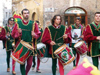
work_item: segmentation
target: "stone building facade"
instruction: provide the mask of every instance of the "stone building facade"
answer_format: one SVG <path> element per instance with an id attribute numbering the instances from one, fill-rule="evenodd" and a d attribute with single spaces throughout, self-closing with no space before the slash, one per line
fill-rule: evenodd
<path id="1" fill-rule="evenodd" d="M 76 17 L 80 17 L 82 20 L 81 24 L 82 23 L 84 25 L 85 25 L 92 22 L 94 18 L 94 13 L 98 11 L 100 11 L 100 4 L 99 6 L 100 0 L 18 0 L 21 1 L 25 2 L 24 4 L 31 12 L 31 16 L 29 17 L 31 17 L 33 12 L 37 13 L 36 14 L 36 18 L 35 19 L 39 20 L 41 23 L 43 28 L 45 28 L 45 27 L 50 25 L 51 24 L 51 20 L 54 15 L 56 14 L 60 14 L 62 17 L 62 24 L 67 25 L 69 25 L 74 24 L 75 20 Z M 12 3 L 16 5 L 14 6 L 18 9 L 16 10 L 18 14 L 21 10 L 23 8 L 21 3 L 20 2 L 18 3 L 14 3 L 14 2 Z M 40 3 L 39 4 L 37 7 L 36 3 Z"/>
<path id="2" fill-rule="evenodd" d="M 55 14 L 60 14 L 61 15 L 63 20 L 62 19 L 62 24 L 64 24 L 65 26 L 66 22 L 66 16 L 67 18 L 68 16 L 67 21 L 70 20 L 68 24 L 67 22 L 67 25 L 73 24 L 75 21 L 75 17 L 81 17 L 83 21 L 83 23 L 82 21 L 83 25 L 85 25 L 92 22 L 94 18 L 94 14 L 95 12 L 99 12 L 100 10 L 100 4 L 99 6 L 100 0 L 50 0 L 46 1 L 48 0 L 43 0 L 43 6 L 44 14 L 43 18 L 44 24 L 45 26 L 43 27 L 50 25 L 50 22 L 52 18 Z M 68 14 L 70 13 L 66 14 L 68 13 L 65 14 L 65 12 L 69 9 L 71 12 L 72 10 L 72 13 Z M 83 17 L 83 13 L 82 15 L 80 11 L 79 12 L 80 9 L 84 11 L 85 13 Z M 73 13 L 73 12 L 77 12 L 77 14 Z M 51 8 L 51 12 L 49 9 L 48 8 Z M 79 9 L 79 10 L 76 9 L 80 8 Z M 48 10 L 48 11 L 47 13 L 47 8 Z M 71 23 L 72 20 L 73 23 Z M 72 8 L 74 9 L 71 9 Z"/>

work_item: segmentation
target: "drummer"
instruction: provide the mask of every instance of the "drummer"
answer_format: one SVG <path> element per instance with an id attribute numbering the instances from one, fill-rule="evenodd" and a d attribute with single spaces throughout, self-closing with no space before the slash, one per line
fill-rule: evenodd
<path id="1" fill-rule="evenodd" d="M 29 10 L 27 9 L 23 9 L 21 13 L 22 13 L 22 17 L 24 18 L 16 23 L 12 32 L 12 37 L 18 40 L 17 42 L 16 40 L 16 47 L 20 42 L 22 40 L 29 43 L 33 46 L 34 46 L 35 49 L 36 43 L 36 39 L 38 39 L 40 37 L 41 33 L 38 28 L 38 25 L 32 21 L 30 20 L 29 19 Z M 28 75 L 28 73 L 30 69 L 32 64 L 33 54 L 33 52 L 31 56 L 29 56 L 29 58 L 27 60 L 27 64 L 25 69 L 25 64 L 23 65 L 20 64 L 20 67 L 21 75 Z"/>
<path id="2" fill-rule="evenodd" d="M 52 59 L 52 71 L 53 75 L 56 75 L 56 70 L 57 62 L 57 58 L 54 54 L 54 51 L 58 48 L 65 43 L 67 43 L 71 42 L 70 32 L 71 31 L 66 28 L 64 27 L 66 26 L 62 25 L 61 24 L 62 19 L 60 15 L 55 15 L 52 20 L 51 23 L 53 24 L 45 28 L 44 32 L 42 36 L 42 42 L 47 45 L 48 51 L 48 55 L 47 53 L 48 57 L 51 57 Z M 59 60 L 58 59 L 59 69 L 60 75 L 64 75 L 64 71 L 63 66 Z M 59 40 L 56 39 L 60 38 L 59 39 Z"/>
<path id="3" fill-rule="evenodd" d="M 81 40 L 81 38 L 83 38 L 83 36 L 81 34 L 82 33 L 83 26 L 80 24 L 81 23 L 81 20 L 80 17 L 76 17 L 76 19 L 75 19 L 75 24 L 69 27 L 69 29 L 71 29 L 71 35 L 72 35 L 72 43 L 70 44 L 72 48 L 73 54 L 76 56 L 77 53 L 77 56 L 76 59 L 73 61 L 73 70 L 77 66 L 80 58 L 80 55 L 78 54 L 78 52 L 76 52 L 76 50 L 75 50 L 74 45 L 75 45 L 75 43 L 77 43 L 78 41 Z M 77 30 L 80 30 L 77 32 Z M 76 30 L 76 33 L 75 30 Z M 76 29 L 77 29 L 77 30 Z"/>
<path id="4" fill-rule="evenodd" d="M 39 21 L 36 21 L 37 24 L 39 28 L 40 33 L 41 31 L 41 35 L 37 40 L 37 44 L 41 42 L 41 38 L 43 31 L 43 29 L 42 29 Z M 40 68 L 39 70 L 40 63 L 40 59 L 37 55 L 37 66 L 36 71 L 37 73 L 41 73 Z M 35 54 L 34 52 L 33 59 L 33 63 L 32 70 L 34 70 L 36 64 L 35 59 Z"/>
<path id="5" fill-rule="evenodd" d="M 94 65 L 98 68 L 99 63 L 100 51 L 100 12 L 96 12 L 94 16 L 94 21 L 90 24 L 86 26 L 86 32 L 84 38 L 84 39 L 88 44 L 88 49 L 89 47 L 88 54 L 90 56 L 91 56 L 93 64 Z"/>
<path id="6" fill-rule="evenodd" d="M 4 35 L 6 36 L 6 40 L 3 41 L 4 48 L 6 48 L 6 52 L 7 56 L 6 60 L 7 62 L 7 72 L 10 72 L 10 59 L 11 51 L 12 53 L 14 49 L 13 48 L 12 44 L 14 41 L 14 40 L 11 35 L 11 33 L 14 27 L 14 22 L 15 24 L 14 19 L 15 18 L 11 17 L 8 19 L 8 25 L 4 27 L 6 35 L 5 33 Z M 16 75 L 14 74 L 16 74 L 15 69 L 15 62 L 12 58 L 12 74 Z"/>

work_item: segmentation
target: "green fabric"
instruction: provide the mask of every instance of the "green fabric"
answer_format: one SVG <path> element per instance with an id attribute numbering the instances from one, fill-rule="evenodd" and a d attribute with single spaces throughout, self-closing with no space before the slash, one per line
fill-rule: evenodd
<path id="1" fill-rule="evenodd" d="M 92 22 L 92 23 L 97 29 L 100 28 L 100 24 L 96 25 L 95 22 Z M 99 31 L 100 33 L 100 30 Z"/>
<path id="2" fill-rule="evenodd" d="M 92 41 L 92 46 L 91 50 L 92 54 L 91 52 L 92 56 L 95 56 L 100 55 L 100 42 L 98 41 Z M 93 33 L 93 36 L 100 36 L 100 32 L 95 29 L 93 25 L 94 24 L 90 24 L 91 29 Z"/>
<path id="3" fill-rule="evenodd" d="M 35 58 L 35 54 L 33 57 L 33 66 L 31 67 L 35 67 L 36 65 Z"/>
<path id="4" fill-rule="evenodd" d="M 53 48 L 53 55 L 55 58 L 54 51 L 62 45 L 64 44 L 64 42 L 63 38 L 62 38 L 58 40 L 55 40 L 63 36 L 65 31 L 65 26 L 61 25 L 60 28 L 54 28 L 52 25 L 48 27 L 50 31 L 52 40 L 53 42 L 54 40 L 57 45 L 54 45 Z M 58 44 L 59 44 L 59 45 L 58 46 Z"/>
<path id="5" fill-rule="evenodd" d="M 56 75 L 56 71 L 57 63 L 57 59 L 53 59 L 52 57 L 52 71 L 53 75 Z"/>
<path id="6" fill-rule="evenodd" d="M 41 42 L 42 32 L 43 34 L 43 29 L 41 27 L 40 32 L 41 32 L 41 36 L 37 39 L 37 43 L 40 43 Z"/>
<path id="7" fill-rule="evenodd" d="M 23 65 L 20 64 L 20 67 L 21 75 L 26 75 L 25 66 L 25 64 Z"/>
<path id="8" fill-rule="evenodd" d="M 33 25 L 33 21 L 30 20 L 28 24 L 27 25 L 23 24 L 22 20 L 17 22 L 20 29 L 21 27 L 22 31 L 22 35 L 21 39 L 26 42 L 32 42 L 32 37 L 31 33 Z"/>
<path id="9" fill-rule="evenodd" d="M 92 59 L 93 65 L 97 67 L 98 69 L 99 61 L 98 57 L 92 57 Z"/>
<path id="10" fill-rule="evenodd" d="M 11 51 L 6 51 L 6 55 L 7 55 L 6 59 L 7 63 L 7 68 L 10 68 L 10 59 Z"/>
<path id="11" fill-rule="evenodd" d="M 74 47 L 75 43 L 72 43 L 72 50 L 75 57 L 76 55 L 76 51 Z M 76 60 L 73 61 L 73 66 L 76 66 Z"/>
<path id="12" fill-rule="evenodd" d="M 71 26 L 74 28 L 72 29 L 77 29 L 77 25 L 75 24 Z M 79 26 L 78 29 L 81 29 L 81 26 Z"/>
<path id="13" fill-rule="evenodd" d="M 11 35 L 12 30 L 7 26 L 5 26 L 6 33 L 10 32 L 8 33 L 10 33 L 9 39 L 10 37 L 10 40 L 5 40 L 7 41 L 3 43 L 6 44 L 6 50 L 8 51 L 13 49 L 12 44 L 14 41 L 14 40 Z"/>

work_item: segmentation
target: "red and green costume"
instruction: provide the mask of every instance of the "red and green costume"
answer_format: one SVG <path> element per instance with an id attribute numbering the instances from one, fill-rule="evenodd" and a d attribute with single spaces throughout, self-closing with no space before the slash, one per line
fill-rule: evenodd
<path id="1" fill-rule="evenodd" d="M 75 43 L 72 42 L 71 45 L 74 56 L 76 56 L 77 53 L 76 61 L 75 59 L 73 62 L 73 66 L 77 66 L 80 58 L 80 56 L 76 51 L 74 47 Z M 77 26 L 76 24 L 73 25 L 68 28 L 71 30 L 77 29 L 81 29 L 82 32 L 83 26 L 81 25 Z"/>
<path id="2" fill-rule="evenodd" d="M 41 33 L 38 29 L 38 25 L 32 21 L 30 20 L 27 22 L 26 22 L 22 20 L 21 20 L 16 23 L 12 32 L 12 37 L 16 39 L 14 40 L 18 40 L 16 42 L 16 48 L 17 46 L 20 42 L 20 40 L 22 40 L 29 43 L 31 45 L 35 48 L 36 44 L 36 39 L 38 39 L 41 34 Z M 25 63 L 24 65 L 20 65 L 21 74 L 23 75 L 27 75 L 31 67 L 32 63 L 33 56 L 29 56 L 28 60 L 27 58 L 27 62 L 26 71 L 25 68 Z M 35 36 L 34 37 L 31 35 L 31 31 L 34 31 L 35 32 Z M 22 29 L 22 33 L 19 33 L 17 29 L 20 28 Z M 32 54 L 33 54 L 33 53 L 32 52 Z"/>
<path id="3" fill-rule="evenodd" d="M 97 36 L 100 36 L 100 24 L 96 24 L 95 22 L 92 22 L 92 24 L 86 26 L 86 32 L 84 38 L 84 39 L 88 44 L 88 55 L 92 57 L 93 64 L 97 67 L 98 67 L 99 62 L 98 58 L 100 55 L 100 43 L 97 39 L 96 41 Z"/>
<path id="4" fill-rule="evenodd" d="M 41 38 L 43 31 L 43 29 L 41 28 L 39 28 L 40 33 L 41 31 L 41 35 L 37 40 L 37 44 L 41 42 Z M 39 59 L 37 55 L 37 70 L 39 70 L 40 62 L 40 57 Z M 35 67 L 36 64 L 35 59 L 35 55 L 33 55 L 33 66 L 31 67 Z"/>
<path id="5" fill-rule="evenodd" d="M 7 68 L 10 68 L 10 56 L 12 51 L 13 53 L 13 49 L 12 44 L 14 41 L 14 40 L 11 35 L 11 33 L 13 29 L 14 25 L 13 25 L 11 29 L 9 25 L 6 25 L 8 26 L 4 26 L 6 27 L 4 28 L 6 33 L 5 35 L 5 37 L 8 32 L 10 33 L 10 36 L 5 38 L 7 38 L 7 39 L 3 41 L 4 47 L 5 49 L 6 47 L 6 51 L 7 57 L 6 59 L 7 63 Z M 12 71 L 15 71 L 15 62 L 12 58 Z M 9 39 L 8 40 L 8 38 L 9 38 Z"/>
<path id="6" fill-rule="evenodd" d="M 71 31 L 66 28 L 64 27 L 66 26 L 61 25 L 57 28 L 55 25 L 51 25 L 51 26 L 46 27 L 42 36 L 42 40 L 41 41 L 45 44 L 46 44 L 48 49 L 46 50 L 48 50 L 47 53 L 48 57 L 51 57 L 52 59 L 52 69 L 53 75 L 56 75 L 56 69 L 57 59 L 55 55 L 54 56 L 54 51 L 58 48 L 65 43 L 67 43 L 71 42 L 70 32 Z M 60 61 L 58 61 L 59 67 L 60 75 L 64 75 L 64 71 L 63 66 Z M 68 38 L 66 39 L 62 38 L 61 37 L 65 34 L 68 34 Z M 56 45 L 52 46 L 50 44 L 51 41 L 55 41 Z M 60 38 L 59 40 L 56 39 Z"/>

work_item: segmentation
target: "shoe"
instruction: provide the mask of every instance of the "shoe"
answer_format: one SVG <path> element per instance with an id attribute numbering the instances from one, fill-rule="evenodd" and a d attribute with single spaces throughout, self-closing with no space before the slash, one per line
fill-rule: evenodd
<path id="1" fill-rule="evenodd" d="M 11 74 L 16 75 L 16 72 L 14 71 L 11 72 L 13 73 Z"/>
<path id="2" fill-rule="evenodd" d="M 37 73 L 41 73 L 41 71 L 40 70 L 36 70 Z"/>
<path id="3" fill-rule="evenodd" d="M 32 67 L 32 70 L 36 69 L 34 68 L 36 67 Z"/>
<path id="4" fill-rule="evenodd" d="M 10 68 L 7 68 L 7 72 L 10 72 Z"/>

